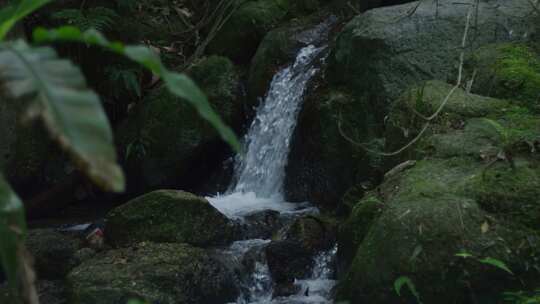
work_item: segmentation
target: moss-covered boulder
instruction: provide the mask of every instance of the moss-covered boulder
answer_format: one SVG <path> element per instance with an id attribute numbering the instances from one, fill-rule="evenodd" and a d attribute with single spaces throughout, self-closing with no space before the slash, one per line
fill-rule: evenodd
<path id="1" fill-rule="evenodd" d="M 370 98 L 377 107 L 388 105 L 405 89 L 421 80 L 454 78 L 455 66 L 458 61 L 459 53 L 456 49 L 461 45 L 468 7 L 456 5 L 450 2 L 442 2 L 436 6 L 426 3 L 421 3 L 414 13 L 404 18 L 417 4 L 416 2 L 370 10 L 358 16 L 348 23 L 338 37 L 334 52 L 330 59 L 331 65 L 330 69 L 332 78 L 346 85 L 356 94 Z M 477 10 L 478 26 L 474 43 L 476 47 L 499 41 L 506 41 L 514 37 L 521 37 L 529 31 L 529 19 L 521 16 L 530 16 L 530 4 L 525 0 L 509 1 L 498 0 L 496 6 L 482 2 Z M 499 22 L 505 22 L 513 35 L 493 35 Z M 386 22 L 389 20 L 396 20 L 396 22 Z"/>
<path id="2" fill-rule="evenodd" d="M 373 223 L 359 245 L 353 262 L 339 289 L 339 298 L 357 301 L 368 298 L 374 303 L 400 302 L 393 290 L 393 282 L 401 276 L 408 276 L 414 283 L 424 301 L 429 303 L 435 301 L 439 303 L 464 303 L 470 300 L 471 291 L 476 298 L 495 301 L 502 292 L 516 288 L 533 288 L 539 282 L 533 278 L 539 274 L 527 264 L 535 264 L 540 251 L 538 233 L 485 210 L 467 191 L 470 181 L 482 175 L 483 165 L 471 159 L 453 158 L 442 160 L 428 160 L 419 162 L 415 166 L 383 184 L 383 195 L 387 206 Z M 455 255 L 461 252 L 466 252 L 478 258 L 492 258 L 502 261 L 514 272 L 515 277 L 495 268 L 473 260 L 465 262 Z M 534 199 L 528 203 L 538 205 L 538 201 Z M 520 279 L 525 282 L 525 287 L 521 285 Z M 540 185 L 530 185 L 531 189 Z M 492 193 L 499 190 L 491 188 Z"/>
<path id="3" fill-rule="evenodd" d="M 276 27 L 281 23 L 295 17 L 315 12 L 320 7 L 324 0 L 291 1 L 287 0 L 237 0 L 238 7 L 214 38 L 207 48 L 208 53 L 226 56 L 237 62 L 248 63 L 255 53 L 259 44 L 267 32 Z"/>
<path id="4" fill-rule="evenodd" d="M 141 103 L 137 104 L 125 121 L 121 123 L 116 132 L 116 139 L 129 180 L 128 185 L 134 191 L 146 191 L 166 187 L 172 187 L 180 184 L 188 188 L 207 178 L 211 171 L 220 165 L 224 157 L 229 153 L 229 149 L 212 126 L 200 116 L 192 106 L 184 100 L 173 95 L 163 85 L 151 92 Z M 242 125 L 244 117 L 243 112 L 244 108 L 237 71 L 230 61 L 222 57 L 210 57 L 200 61 L 191 68 L 190 72 L 210 98 L 211 106 L 229 126 L 238 127 Z"/>
<path id="5" fill-rule="evenodd" d="M 94 258 L 85 262 L 73 270 L 68 276 L 70 304 L 109 304 L 126 303 L 131 299 L 140 299 L 152 303 L 175 304 L 208 304 L 234 301 L 237 295 L 237 288 L 234 283 L 233 274 L 223 265 L 203 250 L 184 244 L 164 244 L 142 243 L 134 247 L 113 250 L 100 254 Z"/>
<path id="6" fill-rule="evenodd" d="M 158 190 L 136 198 L 129 202 L 110 211 L 107 216 L 106 235 L 107 240 L 116 246 L 122 246 L 146 241 L 187 243 L 198 246 L 206 246 L 226 244 L 232 240 L 232 226 L 228 219 L 218 211 L 205 199 L 187 192 L 172 190 Z"/>
<path id="7" fill-rule="evenodd" d="M 416 162 L 401 163 L 386 174 L 384 182 L 355 206 L 349 218 L 340 228 L 339 240 L 341 255 L 348 259 L 353 255 L 352 264 L 338 287 L 338 299 L 356 302 L 369 301 L 373 303 L 408 303 L 408 298 L 398 298 L 393 289 L 394 281 L 405 275 L 415 284 L 423 303 L 468 303 L 474 298 L 480 303 L 500 301 L 503 292 L 519 289 L 532 290 L 539 285 L 537 265 L 540 253 L 539 214 L 540 160 L 535 152 L 540 138 L 540 117 L 517 103 L 469 94 L 457 89 L 438 116 L 433 119 L 422 135 L 398 161 L 416 158 Z M 438 109 L 451 87 L 439 82 L 429 82 L 406 93 L 396 101 L 388 118 L 387 143 L 400 147 L 414 139 L 424 124 L 422 116 L 428 116 Z M 480 261 L 487 258 L 501 261 L 511 269 L 514 275 Z M 455 254 L 465 252 L 475 258 L 464 259 Z"/>
<path id="8" fill-rule="evenodd" d="M 522 104 L 536 111 L 540 111 L 540 54 L 532 47 L 525 44 L 510 44 L 498 44 L 485 46 L 474 53 L 468 63 L 470 75 L 474 74 L 475 78 L 473 83 L 472 92 L 479 94 L 498 98 L 513 99 L 522 102 Z"/>
<path id="9" fill-rule="evenodd" d="M 62 279 L 66 276 L 68 272 L 80 263 L 77 253 L 82 246 L 81 241 L 74 237 L 62 234 L 51 229 L 36 229 L 29 232 L 26 242 L 26 246 L 33 258 L 37 275 L 39 279 Z"/>

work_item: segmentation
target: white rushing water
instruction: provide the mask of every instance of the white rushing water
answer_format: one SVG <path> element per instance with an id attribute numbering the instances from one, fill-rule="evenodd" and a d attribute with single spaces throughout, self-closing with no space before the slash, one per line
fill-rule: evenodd
<path id="1" fill-rule="evenodd" d="M 300 50 L 294 63 L 277 73 L 272 80 L 268 93 L 264 101 L 259 107 L 255 118 L 245 138 L 245 154 L 236 159 L 234 179 L 227 194 L 208 198 L 212 205 L 226 215 L 232 218 L 240 218 L 247 214 L 264 210 L 273 210 L 281 212 L 287 212 L 294 211 L 300 205 L 285 202 L 283 192 L 283 185 L 290 144 L 308 82 L 319 71 L 314 62 L 325 48 L 309 45 Z"/>
<path id="2" fill-rule="evenodd" d="M 211 204 L 228 217 L 242 222 L 249 216 L 262 211 L 271 210 L 278 211 L 281 219 L 293 218 L 307 213 L 312 214 L 319 211 L 308 203 L 291 203 L 285 201 L 283 189 L 287 162 L 292 137 L 308 83 L 318 71 L 318 67 L 326 47 L 310 44 L 300 50 L 294 63 L 278 72 L 273 78 L 266 97 L 258 108 L 254 119 L 244 140 L 244 154 L 236 159 L 234 177 L 227 193 L 208 198 Z M 243 291 L 235 304 L 322 304 L 331 303 L 330 292 L 335 283 L 332 279 L 333 275 L 333 260 L 335 256 L 335 249 L 321 253 L 314 258 L 314 269 L 310 278 L 295 281 L 298 293 L 287 297 L 273 297 L 273 283 L 265 256 L 264 251 L 270 240 L 252 239 L 233 243 L 225 252 L 238 264 L 251 263 L 250 272 L 242 275 Z M 328 29 L 328 24 L 324 24 L 306 33 L 306 37 L 320 38 L 321 32 Z"/>

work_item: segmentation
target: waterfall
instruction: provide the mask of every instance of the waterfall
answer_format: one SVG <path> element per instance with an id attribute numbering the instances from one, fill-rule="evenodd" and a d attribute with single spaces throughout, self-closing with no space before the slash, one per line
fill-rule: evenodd
<path id="1" fill-rule="evenodd" d="M 250 222 L 250 216 L 270 211 L 278 212 L 280 221 L 289 223 L 300 215 L 318 213 L 317 209 L 308 203 L 291 203 L 285 201 L 283 187 L 291 140 L 309 81 L 317 74 L 321 62 L 325 57 L 326 45 L 317 46 L 316 39 L 324 40 L 333 21 L 330 20 L 300 34 L 297 38 L 307 45 L 299 51 L 294 62 L 277 73 L 273 78 L 266 96 L 256 111 L 256 115 L 244 139 L 244 154 L 236 157 L 234 177 L 226 194 L 207 197 L 211 204 L 228 217 L 235 220 L 248 229 L 258 229 Z M 266 260 L 265 248 L 272 241 L 261 239 L 251 239 L 234 242 L 224 253 L 232 258 L 231 262 L 239 265 L 250 264 L 249 270 L 240 277 L 243 291 L 235 304 L 282 304 L 333 303 L 330 299 L 331 290 L 334 285 L 333 274 L 333 264 L 336 254 L 335 248 L 314 257 L 314 267 L 310 277 L 295 282 L 298 293 L 284 297 L 274 297 L 273 286 L 270 269 Z"/>
<path id="2" fill-rule="evenodd" d="M 308 82 L 319 70 L 315 63 L 322 56 L 326 46 L 317 47 L 311 44 L 300 50 L 294 63 L 278 72 L 273 78 L 266 97 L 258 108 L 254 119 L 244 140 L 244 148 L 245 154 L 237 156 L 234 177 L 227 194 L 208 199 L 219 211 L 232 218 L 238 218 L 255 211 L 268 210 L 274 210 L 282 212 L 293 211 L 301 205 L 285 202 L 283 192 L 285 173 L 291 140 L 297 121 L 297 117 L 300 110 Z"/>
<path id="3" fill-rule="evenodd" d="M 260 197 L 274 197 L 278 199 L 283 199 L 283 183 L 292 134 L 296 125 L 298 113 L 300 109 L 308 81 L 316 74 L 318 69 L 312 63 L 325 48 L 309 45 L 301 49 L 293 65 L 287 67 L 276 74 L 273 79 L 267 96 L 257 111 L 257 115 L 253 122 L 245 139 L 246 154 L 240 157 L 235 173 L 236 182 L 231 192 L 251 192 Z"/>

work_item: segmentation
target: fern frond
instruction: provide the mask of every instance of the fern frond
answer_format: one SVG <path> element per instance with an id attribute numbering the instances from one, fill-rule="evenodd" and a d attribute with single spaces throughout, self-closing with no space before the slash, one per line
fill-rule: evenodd
<path id="1" fill-rule="evenodd" d="M 76 9 L 65 9 L 57 12 L 52 15 L 53 19 L 61 20 L 84 31 L 92 28 L 101 31 L 106 31 L 111 29 L 119 16 L 114 10 L 103 7 L 95 7 L 84 10 Z"/>

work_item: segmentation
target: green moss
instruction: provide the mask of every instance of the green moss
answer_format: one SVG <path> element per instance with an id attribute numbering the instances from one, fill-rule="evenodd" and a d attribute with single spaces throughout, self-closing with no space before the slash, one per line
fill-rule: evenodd
<path id="1" fill-rule="evenodd" d="M 461 264 L 454 254 L 464 251 L 480 257 L 488 256 L 504 261 L 523 279 L 530 274 L 526 263 L 533 263 L 540 250 L 532 243 L 520 249 L 520 243 L 535 237 L 530 231 L 514 224 L 507 224 L 506 219 L 499 217 L 493 218 L 470 192 L 470 188 L 479 189 L 476 180 L 484 167 L 472 158 L 459 157 L 440 160 L 434 159 L 420 161 L 413 167 L 390 178 L 380 188 L 382 203 L 372 202 L 384 207 L 361 240 L 348 273 L 338 287 L 338 299 L 359 302 L 369 299 L 377 303 L 398 302 L 392 289 L 394 280 L 403 275 L 410 276 L 426 303 L 460 303 L 466 301 L 468 286 L 477 286 L 479 297 L 487 296 L 482 291 L 488 285 L 493 290 L 504 291 L 512 285 L 512 279 L 494 271 L 475 264 Z M 363 232 L 361 222 L 351 226 Z M 354 209 L 353 214 L 364 210 L 360 204 Z M 356 220 L 370 217 L 355 215 Z M 489 228 L 483 231 L 481 227 L 487 223 Z M 440 298 L 440 294 L 446 294 L 444 301 Z M 512 178 L 522 179 L 508 172 Z M 490 188 L 498 185 L 485 185 Z M 500 192 L 511 190 L 507 188 Z"/>
<path id="2" fill-rule="evenodd" d="M 371 225 L 378 217 L 381 213 L 383 208 L 383 204 L 378 197 L 373 194 L 369 194 L 355 205 L 346 221 L 339 226 L 338 237 L 339 255 L 340 263 L 350 264 L 359 246 L 368 232 Z"/>
<path id="3" fill-rule="evenodd" d="M 538 199 L 540 196 L 540 163 L 519 158 L 514 160 L 514 168 L 511 167 L 509 163 L 500 162 L 484 169 L 481 174 L 475 175 L 468 185 L 468 190 L 471 194 L 478 202 L 483 209 L 502 217 L 507 218 L 517 223 L 521 223 L 533 229 L 540 230 L 540 202 Z"/>
<path id="4" fill-rule="evenodd" d="M 479 93 L 501 98 L 517 100 L 527 107 L 536 111 L 540 110 L 540 56 L 532 47 L 522 44 L 498 44 L 486 46 L 477 51 L 473 57 L 470 64 L 470 69 L 476 69 L 478 77 L 475 81 L 474 90 Z"/>
<path id="5" fill-rule="evenodd" d="M 87 261 L 72 271 L 68 277 L 69 287 L 70 303 L 79 304 L 93 304 L 97 303 L 108 304 L 126 303 L 130 299 L 141 299 L 153 303 L 173 304 L 188 303 L 217 303 L 221 301 L 233 301 L 236 296 L 236 289 L 233 284 L 232 274 L 224 267 L 203 250 L 183 244 L 164 244 L 144 243 L 134 247 L 112 250 L 101 254 L 92 259 Z"/>
<path id="6" fill-rule="evenodd" d="M 107 236 L 109 241 L 116 245 L 128 245 L 144 241 L 165 242 L 183 242 L 201 246 L 224 244 L 230 241 L 232 236 L 232 228 L 226 217 L 221 214 L 204 199 L 186 192 L 170 190 L 160 190 L 146 194 L 112 210 L 107 216 Z"/>

